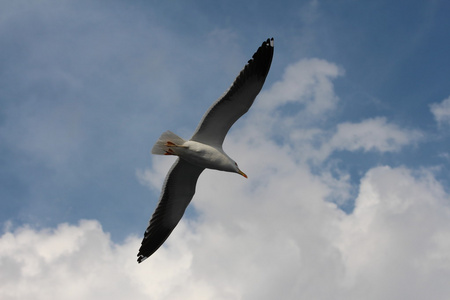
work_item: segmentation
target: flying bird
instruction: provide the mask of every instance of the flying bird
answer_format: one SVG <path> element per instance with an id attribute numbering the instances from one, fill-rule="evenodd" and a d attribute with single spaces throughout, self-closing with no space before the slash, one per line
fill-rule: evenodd
<path id="1" fill-rule="evenodd" d="M 196 184 L 199 176 L 205 168 L 237 173 L 247 178 L 246 174 L 240 170 L 236 162 L 223 151 L 222 144 L 227 133 L 233 124 L 244 114 L 248 111 L 263 86 L 271 65 L 274 48 L 274 39 L 265 40 L 239 74 L 227 92 L 210 107 L 203 117 L 190 140 L 186 140 L 169 131 L 164 132 L 152 148 L 152 154 L 167 155 L 174 155 L 179 157 L 172 166 L 165 179 L 159 202 L 149 222 L 136 260 L 140 263 L 150 256 L 164 243 L 181 219 L 195 192 Z"/>

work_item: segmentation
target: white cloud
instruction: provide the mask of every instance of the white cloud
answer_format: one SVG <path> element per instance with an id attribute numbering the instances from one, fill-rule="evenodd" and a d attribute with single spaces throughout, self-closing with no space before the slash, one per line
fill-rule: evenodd
<path id="1" fill-rule="evenodd" d="M 371 151 L 378 152 L 398 152 L 403 148 L 418 143 L 423 137 L 423 133 L 418 130 L 402 128 L 395 124 L 391 123 L 384 117 L 378 117 L 363 120 L 357 123 L 345 122 L 338 124 L 330 129 L 323 129 L 312 127 L 305 128 L 292 126 L 286 133 L 287 140 L 293 148 L 290 154 L 295 155 L 302 161 L 309 161 L 319 165 L 323 163 L 334 151 L 360 151 L 367 152 Z"/>
<path id="2" fill-rule="evenodd" d="M 13 232 L 8 232 L 3 235 L 0 241 L 1 281 L 0 298 L 5 299 L 95 299 L 101 299 L 139 296 L 139 291 L 135 292 L 134 283 L 127 278 L 125 256 L 122 252 L 127 252 L 128 245 L 113 245 L 109 239 L 109 235 L 103 232 L 99 223 L 95 221 L 82 221 L 76 226 L 61 224 L 55 229 L 49 229 L 37 230 L 26 227 L 20 228 Z"/>
<path id="3" fill-rule="evenodd" d="M 359 123 L 352 123 L 346 122 L 337 125 L 337 131 L 331 139 L 329 143 L 331 147 L 340 150 L 347 150 L 351 151 L 362 150 L 366 152 L 368 151 L 391 152 L 399 151 L 402 147 L 418 141 L 422 135 L 419 131 L 403 129 L 394 124 L 387 122 L 386 118 L 382 117 L 367 119 Z"/>
<path id="4" fill-rule="evenodd" d="M 426 171 L 412 172 L 405 168 L 392 169 L 388 167 L 380 167 L 369 171 L 362 181 L 354 212 L 340 224 L 342 233 L 338 243 L 347 266 L 345 279 L 349 285 L 354 287 L 355 294 L 364 295 L 370 290 L 368 299 L 423 299 L 427 298 L 444 299 L 449 292 L 444 283 L 450 278 L 450 222 L 449 195 L 445 193 L 442 187 L 434 178 L 432 174 Z"/>
<path id="5" fill-rule="evenodd" d="M 271 110 L 282 107 L 290 103 L 297 103 L 303 106 L 302 111 L 305 117 L 319 117 L 324 113 L 333 109 L 337 103 L 338 99 L 334 93 L 333 84 L 331 80 L 343 74 L 343 70 L 334 64 L 320 59 L 312 58 L 314 59 L 304 59 L 287 67 L 283 75 L 282 80 L 277 82 L 268 90 L 262 93 L 258 99 L 258 106 L 267 110 Z"/>
<path id="6" fill-rule="evenodd" d="M 439 103 L 434 103 L 430 105 L 430 109 L 433 114 L 435 119 L 438 123 L 440 125 L 448 123 L 450 124 L 450 97 L 448 97 L 441 102 Z"/>
<path id="7" fill-rule="evenodd" d="M 339 124 L 334 128 L 322 128 L 316 125 L 335 110 L 340 98 L 335 93 L 332 80 L 344 74 L 343 70 L 334 64 L 321 59 L 304 59 L 287 67 L 281 80 L 276 82 L 259 96 L 248 118 L 243 122 L 245 126 L 239 128 L 239 134 L 248 140 L 241 139 L 246 142 L 256 140 L 263 141 L 267 145 L 267 140 L 278 139 L 291 148 L 289 155 L 295 155 L 299 160 L 306 161 L 311 160 L 317 163 L 322 163 L 332 153 L 337 150 L 357 151 L 398 152 L 404 147 L 419 142 L 424 135 L 418 130 L 406 129 L 390 122 L 384 117 L 366 119 L 358 123 L 345 122 Z"/>
<path id="8" fill-rule="evenodd" d="M 324 200 L 328 187 L 303 167 L 283 165 L 263 183 L 264 176 L 255 174 L 256 182 L 247 182 L 239 177 L 212 171 L 200 179 L 199 192 L 194 202 L 201 215 L 197 222 L 183 220 L 163 247 L 143 264 L 138 265 L 135 260 L 140 238 L 131 237 L 122 243 L 113 243 L 97 221 L 82 221 L 77 225 L 62 224 L 56 228 L 38 230 L 26 227 L 6 232 L 0 239 L 0 298 L 5 299 L 151 299 L 271 299 L 278 297 L 296 299 L 445 299 L 450 292 L 450 217 L 449 196 L 429 171 L 414 171 L 404 168 L 380 167 L 370 170 L 362 180 L 354 212 L 347 215 L 334 205 Z M 268 166 L 275 168 L 274 161 L 268 161 Z"/>

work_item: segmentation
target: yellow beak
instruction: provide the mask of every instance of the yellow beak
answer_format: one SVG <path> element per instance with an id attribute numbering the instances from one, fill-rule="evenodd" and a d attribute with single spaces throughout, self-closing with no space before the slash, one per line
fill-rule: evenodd
<path id="1" fill-rule="evenodd" d="M 239 169 L 239 174 L 246 178 L 248 178 L 246 174 L 240 170 Z"/>

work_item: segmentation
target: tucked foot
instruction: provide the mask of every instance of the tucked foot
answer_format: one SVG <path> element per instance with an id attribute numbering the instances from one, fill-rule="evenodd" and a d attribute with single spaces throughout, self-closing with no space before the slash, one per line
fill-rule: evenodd
<path id="1" fill-rule="evenodd" d="M 174 149 L 169 148 L 166 150 L 165 151 L 164 155 L 176 155 L 174 151 L 172 150 Z"/>

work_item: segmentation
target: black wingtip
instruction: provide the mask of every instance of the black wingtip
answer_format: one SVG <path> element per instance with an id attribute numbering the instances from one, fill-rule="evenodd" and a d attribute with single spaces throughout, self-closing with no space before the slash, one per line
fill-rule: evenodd
<path id="1" fill-rule="evenodd" d="M 144 261 L 148 258 L 148 256 L 144 256 L 140 254 L 138 254 L 138 258 L 137 261 L 138 263 L 142 263 Z"/>
<path id="2" fill-rule="evenodd" d="M 267 40 L 262 43 L 261 47 L 269 47 L 273 48 L 274 46 L 274 38 L 272 37 L 273 38 L 268 38 Z"/>
<path id="3" fill-rule="evenodd" d="M 261 88 L 267 76 L 272 62 L 274 51 L 274 38 L 269 38 L 262 43 L 262 44 L 253 55 L 252 57 L 245 66 L 236 79 L 227 93 L 231 95 L 233 91 L 238 89 L 242 85 L 246 78 L 253 76 L 257 77 L 261 82 Z"/>
<path id="4" fill-rule="evenodd" d="M 273 56 L 274 50 L 274 38 L 272 37 L 263 42 L 261 46 L 258 49 L 253 55 L 252 57 L 253 58 L 248 61 L 248 65 L 253 64 L 251 63 L 256 62 L 257 67 L 259 75 L 263 77 L 266 77 L 269 71 L 271 64 Z"/>
<path id="5" fill-rule="evenodd" d="M 254 60 L 259 56 L 262 56 L 261 52 L 264 52 L 264 54 L 271 53 L 268 55 L 273 56 L 274 42 L 274 38 L 272 37 L 273 38 L 268 38 L 267 40 L 263 42 L 256 52 L 254 53 L 252 57 L 248 62 L 249 63 Z"/>

